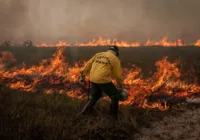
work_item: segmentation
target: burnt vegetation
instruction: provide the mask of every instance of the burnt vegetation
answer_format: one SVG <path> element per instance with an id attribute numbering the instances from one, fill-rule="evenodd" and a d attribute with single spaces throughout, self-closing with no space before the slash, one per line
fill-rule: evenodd
<path id="1" fill-rule="evenodd" d="M 98 139 L 128 139 L 134 139 L 135 136 L 140 135 L 140 129 L 144 127 L 147 128 L 152 124 L 160 120 L 169 115 L 177 116 L 184 112 L 187 109 L 191 109 L 195 107 L 190 105 L 190 106 L 183 104 L 179 105 L 175 105 L 172 109 L 165 111 L 161 111 L 157 109 L 142 109 L 137 107 L 129 106 L 121 106 L 120 108 L 119 121 L 117 122 L 113 121 L 108 115 L 109 109 L 108 111 L 109 102 L 101 100 L 96 106 L 97 112 L 92 113 L 90 116 L 77 116 L 82 107 L 86 102 L 85 100 L 80 100 L 68 97 L 69 96 L 58 94 L 43 94 L 42 92 L 38 93 L 24 92 L 17 91 L 1 85 L 0 100 L 0 139 L 44 139 L 48 140 L 63 139 Z"/>
<path id="2" fill-rule="evenodd" d="M 77 117 L 77 115 L 87 101 L 69 97 L 65 94 L 60 94 L 55 92 L 52 94 L 47 94 L 40 90 L 33 92 L 28 92 L 11 89 L 3 84 L 1 84 L 0 91 L 0 139 L 43 139 L 47 140 L 62 139 L 96 139 L 94 140 L 103 139 L 133 139 L 142 133 L 142 128 L 149 128 L 154 123 L 162 119 L 167 116 L 178 116 L 187 110 L 199 107 L 198 105 L 193 105 L 184 103 L 185 99 L 181 98 L 177 99 L 162 95 L 154 96 L 150 96 L 149 100 L 169 100 L 169 109 L 165 111 L 161 111 L 158 109 L 145 109 L 132 105 L 120 106 L 119 122 L 115 122 L 107 115 L 109 111 L 108 109 L 109 105 L 109 101 L 101 100 L 96 107 L 96 111 L 89 116 L 81 116 Z M 183 75 L 181 78 L 186 79 L 188 82 L 196 80 L 199 84 L 200 74 L 200 66 L 199 62 L 200 58 L 200 48 L 195 47 L 167 48 L 155 47 L 143 47 L 139 48 L 121 48 L 121 58 L 123 67 L 130 67 L 128 63 L 138 65 L 142 70 L 144 77 L 150 77 L 149 71 L 156 71 L 154 64 L 155 62 L 164 56 L 168 56 L 170 61 L 178 60 L 181 64 L 180 69 Z M 24 63 L 30 66 L 36 64 L 43 59 L 49 58 L 56 50 L 56 48 L 36 48 L 31 41 L 25 41 L 22 47 L 18 47 L 12 46 L 10 42 L 3 43 L 1 50 L 5 50 L 11 52 L 16 59 L 10 67 Z M 67 47 L 64 53 L 69 64 L 75 61 L 84 60 L 88 60 L 91 56 L 97 52 L 106 50 L 106 47 L 101 47 L 89 48 L 85 47 L 81 48 L 77 48 Z M 47 84 L 39 86 L 43 87 L 50 84 L 48 82 L 50 77 L 45 77 Z M 31 77 L 26 77 L 26 79 L 32 80 Z M 75 52 L 81 55 L 74 55 Z M 59 86 L 57 85 L 50 85 L 51 86 Z"/>

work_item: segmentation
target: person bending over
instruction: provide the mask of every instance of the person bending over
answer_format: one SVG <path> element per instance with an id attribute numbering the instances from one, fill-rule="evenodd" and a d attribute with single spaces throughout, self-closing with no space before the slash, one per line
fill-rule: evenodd
<path id="1" fill-rule="evenodd" d="M 95 54 L 86 64 L 84 68 L 81 73 L 80 80 L 79 82 L 82 83 L 85 81 L 85 77 L 88 72 L 89 72 L 89 80 L 91 84 L 91 98 L 84 107 L 80 113 L 80 114 L 84 114 L 89 111 L 90 113 L 93 107 L 100 98 L 102 96 L 102 92 L 103 92 L 108 95 L 111 100 L 110 109 L 110 115 L 111 115 L 116 119 L 118 119 L 118 112 L 119 100 L 121 97 L 120 91 L 117 89 L 123 89 L 122 82 L 122 71 L 120 62 L 119 57 L 119 48 L 116 46 L 111 46 L 108 51 Z M 117 84 L 117 87 L 113 84 L 111 76 L 114 76 L 115 79 Z"/>

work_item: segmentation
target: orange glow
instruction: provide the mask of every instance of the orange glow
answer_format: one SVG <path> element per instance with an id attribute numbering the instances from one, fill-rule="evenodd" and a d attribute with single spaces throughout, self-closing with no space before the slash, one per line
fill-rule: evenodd
<path id="1" fill-rule="evenodd" d="M 64 41 L 60 41 L 56 44 L 49 44 L 43 43 L 35 45 L 38 47 L 51 47 L 72 46 L 81 47 L 88 46 L 86 47 L 99 46 L 105 46 L 116 45 L 120 47 L 131 47 L 148 46 L 158 46 L 173 47 L 180 46 L 178 47 L 185 46 L 200 46 L 200 40 L 197 40 L 195 43 L 191 44 L 184 44 L 181 39 L 177 39 L 177 40 L 173 42 L 170 41 L 169 42 L 167 37 L 164 37 L 160 40 L 159 41 L 147 40 L 146 43 L 143 44 L 138 41 L 134 42 L 130 42 L 122 40 L 123 41 L 120 41 L 116 39 L 110 40 L 112 39 L 105 39 L 102 37 L 97 38 L 99 39 L 94 39 L 85 43 L 80 43 L 70 44 Z"/>
<path id="2" fill-rule="evenodd" d="M 56 93 L 62 94 L 66 94 L 71 97 L 76 98 L 82 99 L 86 97 L 87 89 L 88 85 L 82 86 L 78 84 L 79 76 L 80 72 L 85 64 L 74 63 L 74 65 L 70 65 L 65 62 L 65 57 L 63 54 L 64 48 L 59 48 L 57 52 L 54 53 L 50 59 L 42 60 L 38 65 L 34 65 L 30 67 L 23 65 L 20 67 L 14 67 L 6 70 L 6 64 L 12 62 L 16 60 L 11 53 L 7 52 L 1 52 L 2 56 L 0 59 L 0 64 L 2 67 L 0 70 L 0 82 L 10 87 L 11 88 L 26 91 L 42 91 L 47 94 Z M 155 93 L 164 92 L 165 94 L 172 95 L 175 97 L 187 97 L 192 94 L 196 94 L 200 93 L 200 86 L 196 83 L 188 83 L 180 80 L 181 74 L 178 67 L 179 63 L 177 61 L 173 62 L 169 62 L 166 56 L 154 64 L 157 68 L 157 71 L 149 78 L 143 78 L 141 74 L 142 70 L 138 67 L 134 65 L 130 68 L 123 69 L 124 80 L 124 84 L 125 88 L 129 90 L 130 95 L 128 100 L 119 103 L 122 105 L 136 105 L 143 108 L 159 108 L 160 110 L 164 110 L 168 109 L 167 102 L 163 103 L 159 102 L 153 102 L 153 103 L 148 100 L 149 95 L 153 95 Z"/>
<path id="3" fill-rule="evenodd" d="M 199 41 L 198 39 L 194 45 L 196 46 L 200 46 L 200 38 Z"/>

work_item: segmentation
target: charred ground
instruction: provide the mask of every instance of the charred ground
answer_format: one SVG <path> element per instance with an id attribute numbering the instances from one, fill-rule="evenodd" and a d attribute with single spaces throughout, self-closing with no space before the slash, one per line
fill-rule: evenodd
<path id="1" fill-rule="evenodd" d="M 197 106 L 186 105 L 184 104 L 175 106 L 171 109 L 166 111 L 162 111 L 155 109 L 143 109 L 130 106 L 120 106 L 119 122 L 115 122 L 107 115 L 109 111 L 108 109 L 109 103 L 102 100 L 98 103 L 96 107 L 99 112 L 95 112 L 89 116 L 83 116 L 77 117 L 77 115 L 86 101 L 75 99 L 70 98 L 65 95 L 55 94 L 51 94 L 51 95 L 40 93 L 22 92 L 10 89 L 6 87 L 2 86 L 0 94 L 0 137 L 2 140 L 13 139 L 27 139 L 31 140 L 40 139 L 48 140 L 65 139 L 73 140 L 78 139 L 82 140 L 89 139 L 93 139 L 97 140 L 104 139 L 114 139 L 112 140 L 124 139 L 131 140 L 139 136 L 143 135 L 143 131 L 140 131 L 144 128 L 148 129 L 151 125 L 161 120 L 165 117 L 174 116 L 172 117 L 177 117 L 186 111 L 190 110 L 194 110 Z"/>
<path id="2" fill-rule="evenodd" d="M 3 139 L 134 139 L 139 135 L 143 135 L 142 128 L 148 128 L 154 123 L 168 116 L 174 116 L 176 117 L 186 111 L 196 108 L 196 106 L 183 104 L 179 104 L 173 105 L 168 111 L 161 111 L 157 109 L 143 109 L 131 106 L 120 106 L 120 122 L 113 124 L 112 120 L 107 116 L 108 110 L 109 102 L 101 100 L 96 106 L 100 113 L 96 113 L 91 116 L 82 116 L 76 119 L 76 114 L 80 111 L 85 101 L 68 97 L 68 96 L 55 93 L 49 95 L 42 92 L 33 93 L 14 90 L 2 85 L 0 95 L 0 138 Z M 197 76 L 200 80 L 200 75 L 199 71 L 200 67 L 200 49 L 195 47 L 168 48 L 152 47 L 140 47 L 138 48 L 121 48 L 121 58 L 123 67 L 129 67 L 128 63 L 133 64 L 140 67 L 144 75 L 149 76 L 149 71 L 155 71 L 155 62 L 165 56 L 168 56 L 170 61 L 178 59 L 181 61 L 181 72 L 186 75 L 183 77 L 192 79 Z M 48 58 L 58 49 L 54 48 L 41 48 L 9 47 L 2 47 L 1 50 L 6 50 L 12 53 L 16 59 L 18 64 L 22 64 L 22 62 L 28 65 L 39 64 L 37 63 L 43 59 Z M 64 50 L 66 61 L 72 63 L 75 61 L 84 60 L 88 60 L 91 56 L 97 52 L 107 50 L 107 47 L 90 48 L 92 47 L 84 48 L 73 48 L 69 47 Z"/>

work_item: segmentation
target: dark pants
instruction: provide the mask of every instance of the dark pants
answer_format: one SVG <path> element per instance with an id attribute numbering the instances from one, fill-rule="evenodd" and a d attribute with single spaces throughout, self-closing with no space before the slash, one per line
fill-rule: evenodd
<path id="1" fill-rule="evenodd" d="M 92 96 L 90 100 L 92 102 L 93 106 L 95 105 L 98 100 L 99 100 L 102 95 L 102 92 L 106 93 L 110 98 L 111 99 L 110 110 L 111 115 L 117 115 L 118 111 L 119 101 L 120 95 L 117 89 L 113 83 L 112 82 L 103 84 L 99 84 L 91 82 L 91 87 L 92 85 L 91 92 L 91 96 Z"/>

